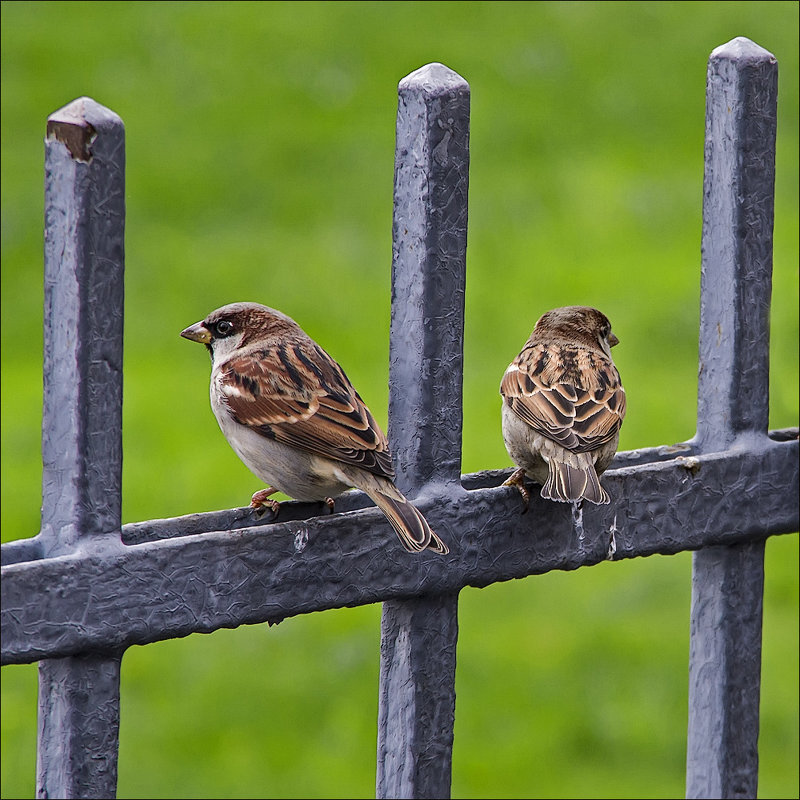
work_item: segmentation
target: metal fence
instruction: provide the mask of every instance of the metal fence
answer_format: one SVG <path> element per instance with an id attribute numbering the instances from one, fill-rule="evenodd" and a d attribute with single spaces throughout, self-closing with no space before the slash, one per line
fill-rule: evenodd
<path id="1" fill-rule="evenodd" d="M 124 128 L 119 116 L 84 97 L 48 118 L 46 147 L 45 318 L 42 528 L 37 536 L 2 546 L 2 664 L 39 662 L 38 797 L 113 797 L 116 791 L 120 663 L 126 647 L 337 607 L 383 602 L 376 790 L 378 797 L 448 797 L 450 792 L 458 596 L 462 588 L 620 559 L 693 550 L 687 787 L 689 797 L 756 797 L 757 777 L 764 548 L 767 536 L 798 530 L 798 430 L 768 432 L 768 369 L 777 83 L 777 64 L 771 53 L 740 37 L 713 51 L 708 66 L 697 436 L 690 442 L 621 453 L 603 479 L 613 499 L 611 505 L 585 507 L 579 521 L 569 507 L 533 497 L 530 512 L 522 516 L 516 490 L 500 486 L 508 470 L 460 475 L 462 363 L 468 175 L 469 86 L 442 64 L 429 64 L 400 81 L 397 123 L 392 280 L 389 433 L 401 490 L 411 496 L 452 549 L 447 558 L 386 547 L 384 517 L 358 492 L 340 497 L 335 515 L 318 516 L 317 504 L 282 505 L 281 522 L 255 521 L 247 508 L 121 525 L 121 436 L 124 192 Z"/>

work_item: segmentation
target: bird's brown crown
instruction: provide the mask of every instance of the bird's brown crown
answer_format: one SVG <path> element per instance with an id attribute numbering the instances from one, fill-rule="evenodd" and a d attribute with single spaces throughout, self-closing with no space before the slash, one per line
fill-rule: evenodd
<path id="1" fill-rule="evenodd" d="M 279 311 L 260 304 L 249 302 L 238 302 L 223 306 L 211 312 L 206 318 L 203 323 L 215 338 L 244 334 L 240 346 L 244 346 L 251 340 L 273 337 L 283 337 L 302 334 L 301 329 L 291 318 Z"/>
<path id="2" fill-rule="evenodd" d="M 573 342 L 580 342 L 592 347 L 597 347 L 599 339 L 603 339 L 611 335 L 611 325 L 607 317 L 596 308 L 584 306 L 568 306 L 551 310 L 542 315 L 537 322 L 531 335 L 531 340 L 537 340 L 544 336 L 548 336 Z"/>

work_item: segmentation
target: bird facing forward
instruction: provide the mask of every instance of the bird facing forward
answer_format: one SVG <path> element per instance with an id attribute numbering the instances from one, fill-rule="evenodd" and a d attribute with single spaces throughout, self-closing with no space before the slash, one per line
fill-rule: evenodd
<path id="1" fill-rule="evenodd" d="M 251 506 L 278 509 L 278 502 L 267 499 L 278 490 L 300 501 L 325 501 L 333 509 L 333 498 L 352 486 L 364 491 L 385 514 L 407 551 L 416 553 L 428 548 L 443 555 L 449 551 L 421 514 L 393 484 L 394 473 L 386 437 L 339 365 L 290 318 L 279 311 L 254 303 L 234 303 L 215 310 L 203 320 L 183 330 L 180 336 L 206 345 L 212 360 L 210 388 L 211 406 L 224 436 L 248 469 L 270 486 L 252 495 Z"/>
<path id="2" fill-rule="evenodd" d="M 584 498 L 595 504 L 610 503 L 609 496 L 600 484 L 599 477 L 612 461 L 617 449 L 620 428 L 626 411 L 625 393 L 610 350 L 618 341 L 606 316 L 592 307 L 571 306 L 551 310 L 542 315 L 522 350 L 506 370 L 501 382 L 503 438 L 510 457 L 519 468 L 503 485 L 516 485 L 527 505 L 530 497 L 522 482 L 526 473 L 536 482 L 542 484 L 541 497 L 555 501 L 576 503 Z"/>

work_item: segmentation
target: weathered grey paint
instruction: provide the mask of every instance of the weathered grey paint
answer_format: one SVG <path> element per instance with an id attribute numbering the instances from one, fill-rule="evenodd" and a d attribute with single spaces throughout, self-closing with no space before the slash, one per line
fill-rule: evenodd
<path id="1" fill-rule="evenodd" d="M 38 713 L 40 731 L 37 752 L 37 798 L 107 798 L 115 796 L 117 779 L 118 737 L 120 717 L 120 655 L 88 654 L 40 662 Z"/>
<path id="2" fill-rule="evenodd" d="M 38 538 L 43 557 L 55 558 L 89 551 L 96 557 L 108 557 L 123 550 L 121 539 L 122 379 L 124 239 L 124 126 L 117 115 L 88 98 L 80 98 L 49 116 L 45 149 L 45 274 L 42 528 Z M 37 793 L 39 797 L 110 797 L 116 793 L 120 655 L 105 653 L 42 661 L 39 666 Z M 42 587 L 51 594 L 55 587 Z"/>
<path id="3" fill-rule="evenodd" d="M 99 539 L 111 546 L 120 542 L 121 497 L 124 216 L 124 126 L 118 116 L 88 98 L 80 98 L 48 117 L 45 153 L 45 308 L 43 431 L 42 435 L 43 489 L 41 540 L 45 557 L 67 553 L 84 544 L 99 547 Z"/>
<path id="4" fill-rule="evenodd" d="M 738 437 L 766 436 L 769 414 L 769 321 L 771 297 L 778 64 L 773 55 L 747 39 L 739 37 L 713 51 L 709 59 L 707 81 L 703 220 L 701 272 L 700 352 L 697 433 L 705 451 L 730 447 Z"/>
<path id="5" fill-rule="evenodd" d="M 760 673 L 765 541 L 761 540 L 737 545 L 706 548 L 694 554 L 692 576 L 689 693 L 689 723 L 687 743 L 687 798 L 757 798 Z"/>
<path id="6" fill-rule="evenodd" d="M 571 570 L 605 561 L 613 548 L 613 560 L 679 552 L 717 545 L 757 541 L 770 535 L 795 532 L 800 524 L 798 476 L 798 441 L 776 442 L 757 452 L 729 452 L 641 464 L 604 473 L 603 483 L 614 499 L 611 505 L 586 507 L 577 519 L 569 507 L 544 500 L 534 491 L 529 512 L 521 515 L 521 501 L 514 488 L 498 486 L 432 495 L 419 502 L 421 510 L 452 547 L 448 558 L 426 553 L 412 556 L 403 550 L 381 512 L 373 507 L 346 513 L 320 516 L 317 504 L 304 504 L 309 518 L 230 530 L 217 528 L 219 516 L 209 515 L 212 531 L 202 532 L 205 515 L 124 526 L 145 541 L 113 555 L 92 552 L 16 564 L 2 568 L 2 663 L 22 663 L 103 648 L 114 649 L 245 624 L 276 621 L 302 613 L 433 594 L 454 594 L 466 586 L 479 587 L 558 569 Z M 491 474 L 496 483 L 509 473 Z"/>
<path id="7" fill-rule="evenodd" d="M 769 388 L 769 319 L 771 295 L 778 64 L 772 54 L 741 36 L 714 50 L 709 58 L 707 83 L 697 440 L 703 453 L 745 445 L 755 449 L 768 446 Z M 693 555 L 686 797 L 756 797 L 758 782 L 758 739 L 764 556 L 763 541 L 728 547 L 707 548 Z"/>
<path id="8" fill-rule="evenodd" d="M 463 343 L 466 259 L 470 92 L 466 81 L 443 64 L 430 64 L 406 76 L 398 86 L 394 192 L 389 432 L 399 488 L 413 493 L 432 483 L 459 482 L 461 455 Z"/>
<path id="9" fill-rule="evenodd" d="M 411 495 L 460 489 L 464 307 L 469 151 L 469 87 L 466 81 L 443 64 L 424 65 L 399 83 L 395 157 L 390 368 L 389 436 L 396 466 L 398 487 Z M 457 594 L 424 596 L 404 601 L 385 601 L 382 612 L 376 797 L 435 798 L 450 796 L 452 742 L 455 710 L 455 672 L 457 632 Z"/>
<path id="10" fill-rule="evenodd" d="M 421 595 L 407 600 L 384 601 L 382 617 L 376 797 L 395 798 L 446 798 L 450 795 L 453 736 L 455 713 L 455 673 L 458 626 L 457 615 L 458 594 Z"/>

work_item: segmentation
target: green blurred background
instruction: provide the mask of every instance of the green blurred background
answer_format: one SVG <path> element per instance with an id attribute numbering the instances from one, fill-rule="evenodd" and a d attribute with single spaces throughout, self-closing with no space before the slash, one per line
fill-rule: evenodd
<path id="1" fill-rule="evenodd" d="M 208 358 L 177 333 L 221 304 L 249 298 L 285 310 L 340 361 L 382 424 L 386 425 L 394 125 L 397 81 L 426 62 L 441 61 L 468 79 L 472 89 L 471 161 L 464 396 L 464 472 L 510 466 L 499 431 L 498 380 L 543 310 L 571 303 L 596 305 L 608 314 L 622 343 L 614 352 L 630 398 L 620 448 L 629 449 L 689 439 L 695 423 L 706 58 L 714 47 L 743 34 L 777 55 L 780 67 L 771 388 L 771 427 L 798 424 L 798 4 L 794 2 L 396 2 L 273 3 L 3 2 L 2 23 L 2 534 L 4 541 L 36 534 L 40 519 L 43 138 L 47 114 L 85 94 L 119 112 L 127 131 L 127 197 L 123 518 L 125 522 L 244 505 L 258 485 L 222 438 L 207 403 Z M 536 577 L 461 593 L 453 797 L 676 797 L 684 794 L 691 555 L 682 553 Z M 375 605 L 130 649 L 123 659 L 119 797 L 368 797 L 374 794 L 380 607 Z M 798 797 L 798 538 L 784 535 L 767 544 L 759 794 L 765 797 Z M 14 666 L 2 670 L 2 797 L 34 795 L 36 667 Z M 387 525 L 387 547 L 398 546 Z"/>

